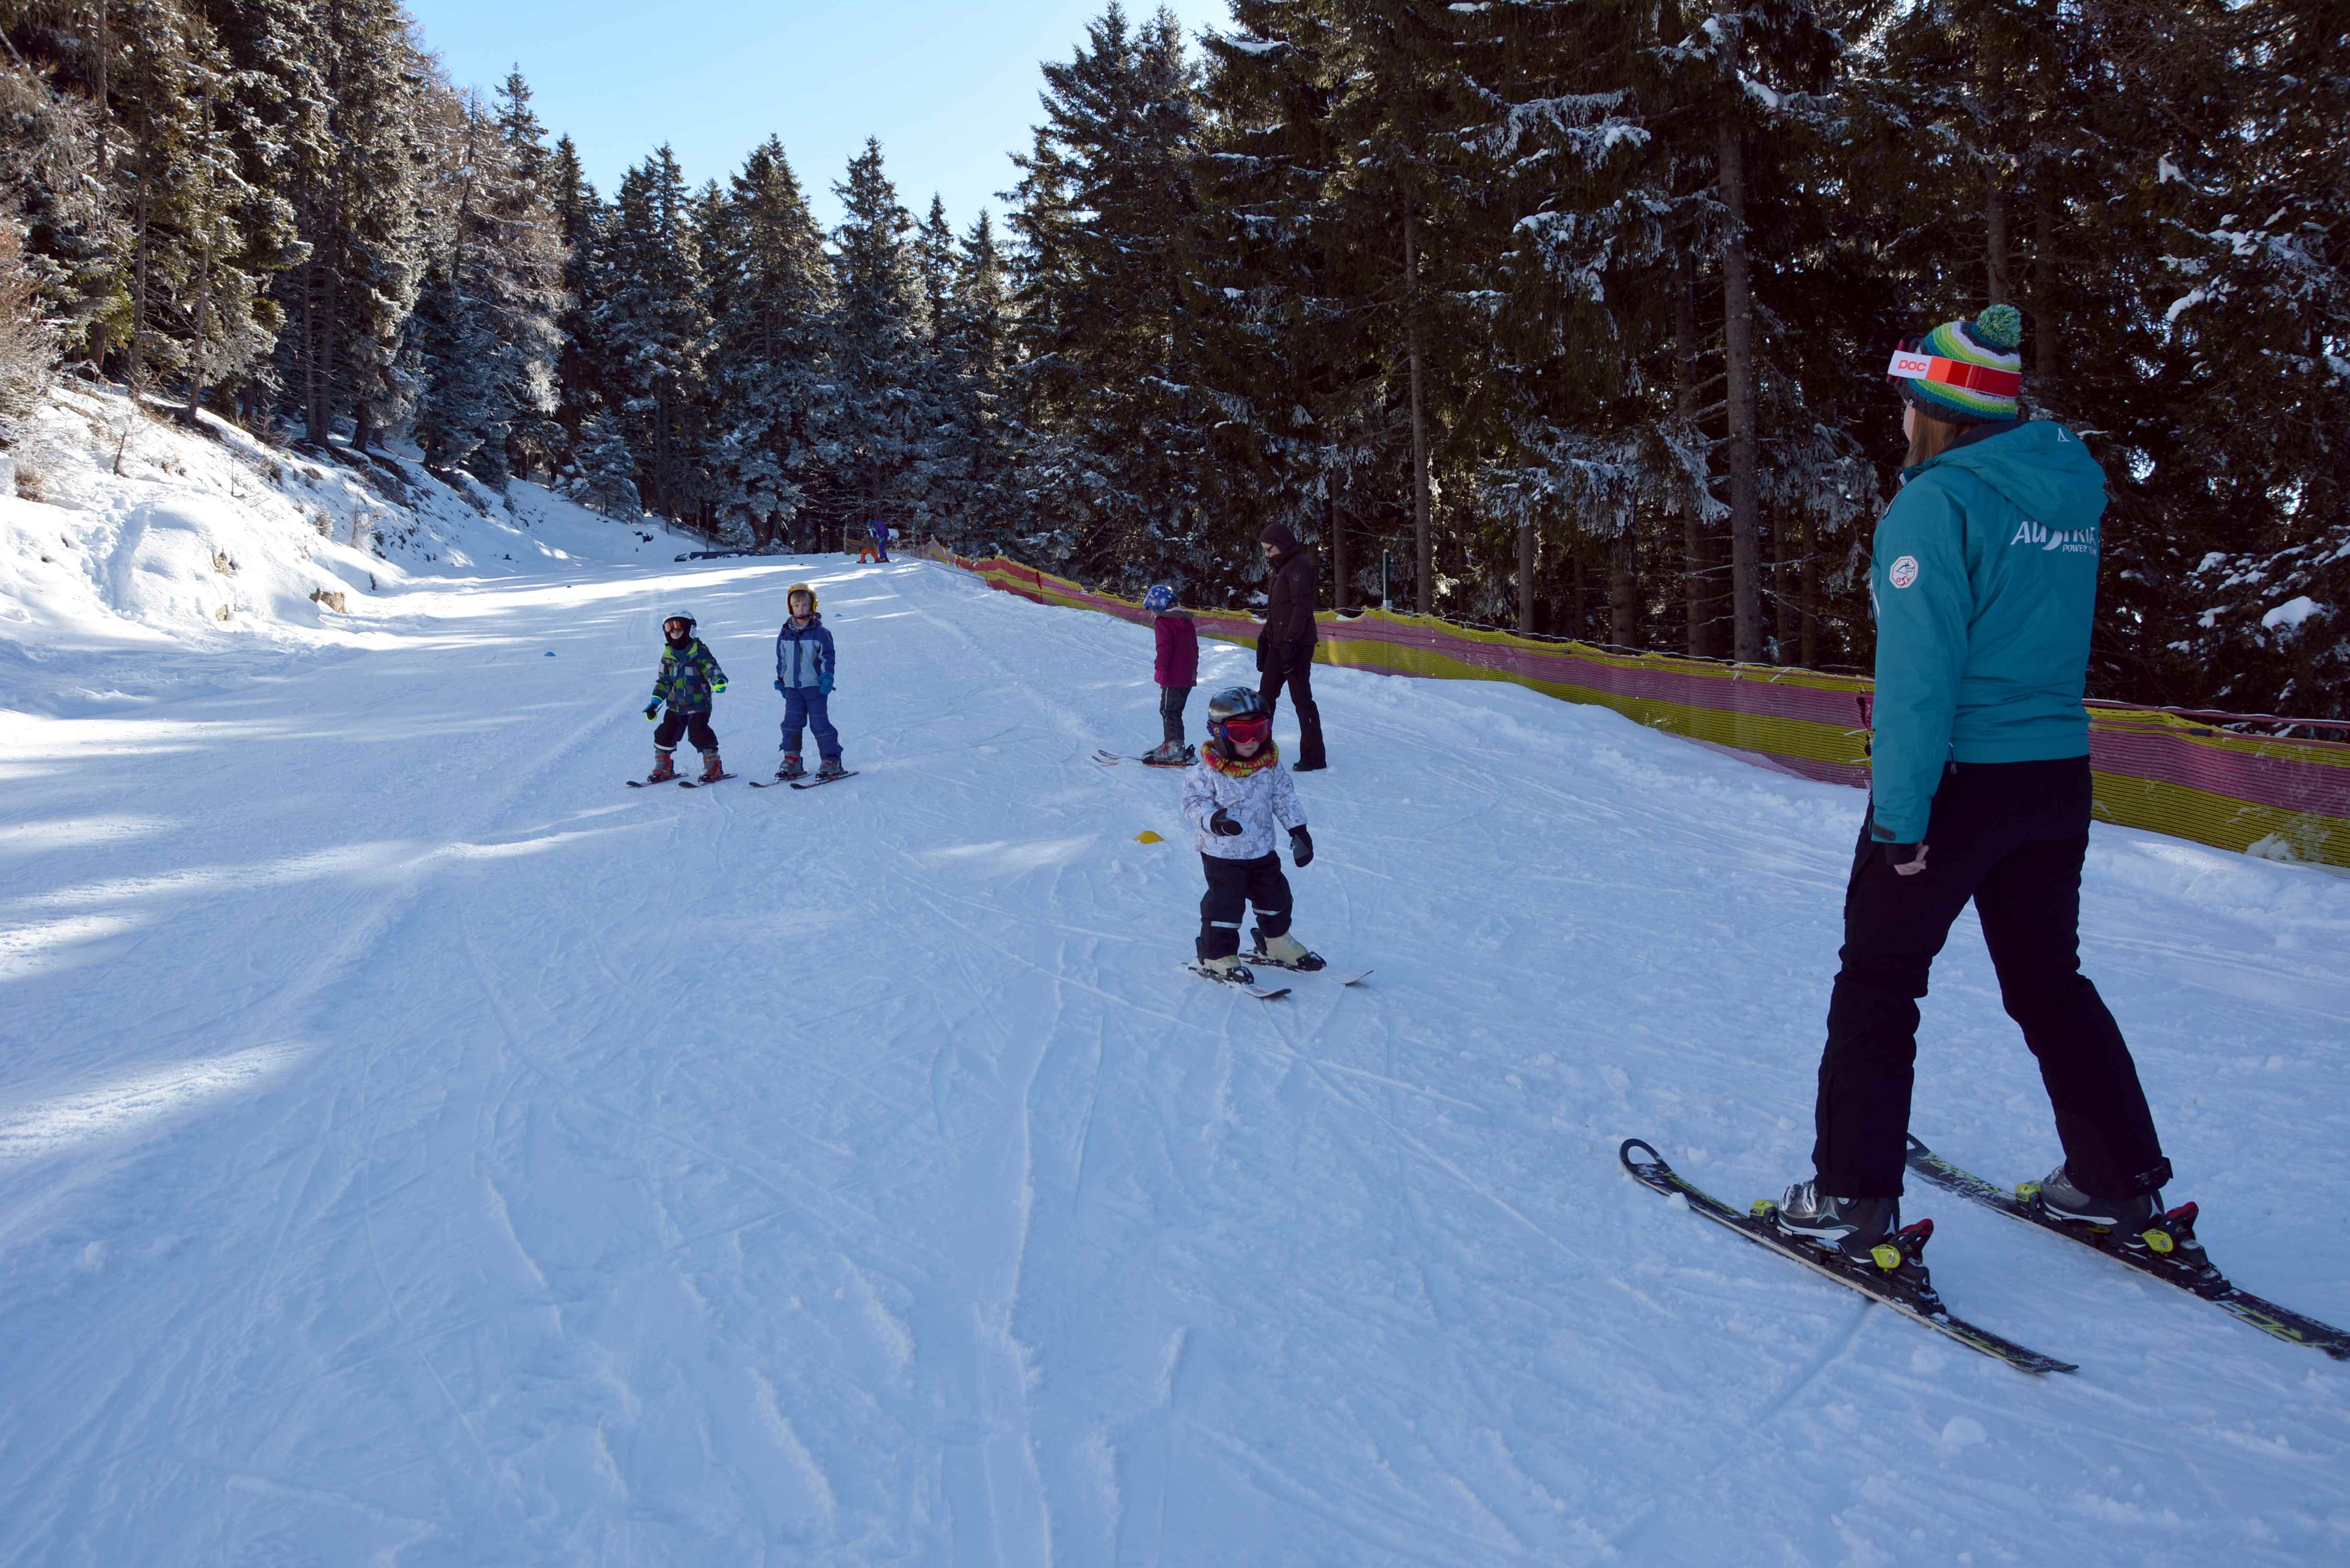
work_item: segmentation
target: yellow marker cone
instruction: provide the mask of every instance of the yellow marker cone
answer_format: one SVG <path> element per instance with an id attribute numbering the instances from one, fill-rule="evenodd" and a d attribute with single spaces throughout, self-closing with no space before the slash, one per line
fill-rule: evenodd
<path id="1" fill-rule="evenodd" d="M 1156 844 L 1164 842 L 1163 837 L 1153 831 L 1146 830 L 1137 836 L 1135 842 L 1145 844 Z"/>

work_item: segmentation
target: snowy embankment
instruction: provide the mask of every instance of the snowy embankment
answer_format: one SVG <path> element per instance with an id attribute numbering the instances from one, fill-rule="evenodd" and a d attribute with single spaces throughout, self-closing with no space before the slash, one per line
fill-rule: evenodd
<path id="1" fill-rule="evenodd" d="M 2083 1366 L 2076 1376 L 2022 1377 L 1710 1227 L 1623 1177 L 1615 1143 L 1642 1134 L 1701 1184 L 1742 1203 L 1799 1173 L 1856 794 L 1784 778 L 1516 688 L 1320 676 L 1335 767 L 1301 781 L 1321 857 L 1295 876 L 1300 936 L 1372 981 L 1262 1004 L 1182 975 L 1201 883 L 1167 774 L 1087 763 L 1092 747 L 1155 738 L 1147 630 L 995 595 L 943 567 L 815 561 L 546 572 L 410 591 L 372 606 L 369 639 L 207 691 L 5 720 L 0 1105 L 0 1563 L 2312 1563 L 2350 1552 L 2350 1368 L 2268 1339 L 2178 1293 L 1956 1200 L 1912 1199 L 1941 1224 L 1929 1258 L 1955 1308 Z M 2086 956 L 2135 1044 L 2174 1159 L 2217 1260 L 2251 1287 L 2336 1322 L 2350 1318 L 2350 882 L 2101 827 L 2085 893 Z M 716 714 L 730 763 L 758 777 L 774 756 L 767 658 L 785 583 L 811 576 L 842 649 L 836 712 L 858 780 L 815 793 L 622 789 L 650 760 L 642 704 L 664 608 L 690 605 L 733 680 Z M 2047 1108 L 1969 919 L 1937 972 L 1922 1047 L 1917 1130 L 1955 1159 L 2012 1180 L 2054 1160 Z M 1211 645 L 1202 684 L 1243 677 L 1244 651 Z"/>

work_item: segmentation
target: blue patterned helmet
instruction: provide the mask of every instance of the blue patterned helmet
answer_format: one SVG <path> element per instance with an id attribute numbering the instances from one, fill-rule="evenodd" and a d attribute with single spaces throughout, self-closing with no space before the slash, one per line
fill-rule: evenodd
<path id="1" fill-rule="evenodd" d="M 1173 607 L 1175 601 L 1175 591 L 1171 585 L 1162 583 L 1152 586 L 1148 591 L 1143 600 L 1144 607 L 1154 614 L 1162 614 Z"/>

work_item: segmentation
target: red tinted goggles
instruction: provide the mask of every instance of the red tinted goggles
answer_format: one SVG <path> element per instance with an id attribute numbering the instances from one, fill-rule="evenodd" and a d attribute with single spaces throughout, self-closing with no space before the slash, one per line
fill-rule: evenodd
<path id="1" fill-rule="evenodd" d="M 1230 742 L 1262 743 L 1270 738 L 1273 722 L 1269 715 L 1256 714 L 1234 717 L 1224 722 L 1222 727 L 1223 737 Z"/>

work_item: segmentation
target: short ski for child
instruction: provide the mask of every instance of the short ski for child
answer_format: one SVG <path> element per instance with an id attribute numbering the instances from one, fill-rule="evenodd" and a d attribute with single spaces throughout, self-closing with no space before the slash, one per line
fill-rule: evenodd
<path id="1" fill-rule="evenodd" d="M 1268 967 L 1290 972 L 1318 974 L 1343 986 L 1353 986 L 1367 977 L 1371 971 L 1347 972 L 1332 970 L 1323 963 L 1312 965 L 1287 962 L 1262 952 L 1253 952 L 1242 955 L 1243 963 L 1252 967 Z M 1320 955 L 1310 955 L 1319 961 Z"/>
<path id="2" fill-rule="evenodd" d="M 808 790 L 858 776 L 858 771 L 850 770 L 828 776 L 820 773 L 807 779 L 791 781 L 791 787 L 795 790 Z"/>
<path id="3" fill-rule="evenodd" d="M 682 788 L 691 789 L 735 778 L 736 774 L 731 772 L 725 772 L 713 778 L 680 779 L 679 783 Z"/>
<path id="4" fill-rule="evenodd" d="M 2066 1220 L 2050 1213 L 2037 1199 L 2037 1184 L 2025 1183 L 2013 1195 L 1942 1158 L 1913 1136 L 1908 1139 L 1907 1166 L 1923 1179 L 1952 1193 L 2079 1242 L 2138 1271 L 2182 1288 L 2275 1337 L 2316 1348 L 2336 1359 L 2350 1359 L 2350 1334 L 2242 1291 L 2230 1282 L 2210 1262 L 2193 1229 L 2199 1210 L 2193 1201 L 2170 1209 L 2144 1232 L 2126 1236 L 2109 1229 Z"/>
<path id="5" fill-rule="evenodd" d="M 1623 1167 L 1641 1184 L 1663 1195 L 1682 1197 L 1690 1210 L 1755 1243 L 1787 1257 L 1975 1350 L 2025 1372 L 2075 1371 L 2078 1367 L 2034 1351 L 1950 1315 L 1933 1288 L 1921 1252 L 1933 1230 L 1931 1220 L 1918 1220 L 1879 1243 L 1869 1259 L 1854 1260 L 1831 1248 L 1784 1232 L 1770 1216 L 1776 1206 L 1760 1199 L 1752 1214 L 1741 1214 L 1685 1180 L 1644 1140 L 1629 1137 L 1618 1149 Z"/>
<path id="6" fill-rule="evenodd" d="M 1218 985 L 1240 989 L 1261 1001 L 1269 1001 L 1289 994 L 1289 987 L 1266 988 L 1256 985 L 1253 976 L 1245 980 L 1219 973 L 1198 964 L 1184 964 L 1183 968 L 1191 973 Z"/>

